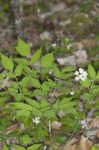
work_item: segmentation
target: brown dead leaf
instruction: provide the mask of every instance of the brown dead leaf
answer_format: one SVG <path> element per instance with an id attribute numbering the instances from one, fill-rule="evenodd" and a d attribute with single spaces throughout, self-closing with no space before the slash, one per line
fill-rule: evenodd
<path id="1" fill-rule="evenodd" d="M 92 146 L 92 142 L 88 140 L 86 140 L 88 139 L 83 136 L 82 135 L 79 143 L 79 145 L 77 145 L 77 149 L 75 150 L 90 150 L 91 146 Z"/>
<path id="2" fill-rule="evenodd" d="M 90 150 L 91 146 L 92 146 L 92 142 L 88 140 L 87 139 L 87 138 L 83 136 L 82 135 L 78 144 L 78 142 L 76 143 L 70 141 L 70 142 L 66 147 L 65 145 L 64 150 Z M 73 143 L 74 143 L 74 144 L 73 145 Z"/>
<path id="3" fill-rule="evenodd" d="M 80 42 L 82 42 L 85 48 L 90 48 L 94 46 L 95 46 L 96 42 L 92 39 L 84 39 Z"/>
<path id="4" fill-rule="evenodd" d="M 51 124 L 51 126 L 52 128 L 57 130 L 61 128 L 62 124 L 61 122 L 57 121 L 53 121 Z"/>
<path id="5" fill-rule="evenodd" d="M 99 140 L 99 129 L 96 133 L 96 136 Z"/>
<path id="6" fill-rule="evenodd" d="M 78 140 L 75 138 L 74 138 L 71 140 L 70 141 L 68 144 L 68 146 L 67 144 L 64 148 L 64 150 L 76 150 L 76 146 L 75 142 L 76 144 Z"/>
<path id="7" fill-rule="evenodd" d="M 90 127 L 93 128 L 99 128 L 99 119 L 94 118 L 94 120 L 93 118 L 90 124 Z"/>
<path id="8" fill-rule="evenodd" d="M 8 87 L 10 87 L 11 86 L 9 82 L 9 79 L 7 78 L 2 81 L 2 86 L 3 88 Z"/>
<path id="9" fill-rule="evenodd" d="M 11 133 L 19 127 L 19 124 L 16 124 L 12 125 L 8 127 L 7 128 L 7 132 L 6 133 L 7 135 Z"/>

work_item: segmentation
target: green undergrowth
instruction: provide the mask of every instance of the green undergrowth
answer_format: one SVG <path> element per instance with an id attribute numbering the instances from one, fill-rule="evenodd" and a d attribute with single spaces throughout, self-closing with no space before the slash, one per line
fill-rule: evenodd
<path id="1" fill-rule="evenodd" d="M 38 49 L 33 55 L 31 52 L 30 44 L 25 42 L 18 38 L 18 42 L 16 46 L 16 50 L 17 54 L 12 56 L 6 56 L 2 53 L 0 53 L 1 62 L 0 85 L 0 138 L 4 140 L 3 150 L 7 150 L 13 147 L 19 150 L 43 150 L 44 146 L 52 146 L 54 150 L 57 149 L 57 143 L 62 144 L 66 142 L 68 138 L 70 133 L 75 133 L 81 129 L 80 120 L 84 118 L 90 110 L 94 107 L 98 110 L 99 108 L 99 103 L 98 99 L 99 95 L 99 71 L 96 71 L 90 63 L 87 68 L 88 75 L 85 81 L 75 81 L 75 72 L 77 68 L 73 66 L 60 66 L 56 63 L 55 58 L 53 52 L 48 53 L 43 56 L 43 49 Z M 6 143 L 6 139 L 11 138 L 9 137 L 13 137 L 19 140 L 19 144 L 10 144 Z M 82 112 L 78 109 L 79 101 L 82 100 L 86 110 Z M 94 115 L 98 117 L 99 112 L 95 111 Z M 58 127 L 57 126 L 59 122 L 62 126 Z M 52 125 L 54 122 L 54 126 Z"/>

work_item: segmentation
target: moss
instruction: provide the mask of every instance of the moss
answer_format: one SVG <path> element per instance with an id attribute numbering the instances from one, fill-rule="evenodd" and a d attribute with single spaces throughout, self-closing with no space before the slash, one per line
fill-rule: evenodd
<path id="1" fill-rule="evenodd" d="M 70 24 L 66 25 L 67 31 L 71 34 L 77 35 L 76 34 L 80 36 L 86 35 L 85 28 L 88 26 L 89 29 L 89 24 L 90 18 L 86 18 L 86 16 L 82 13 L 80 13 L 78 14 L 75 15 L 75 14 L 71 17 L 71 21 L 72 20 Z"/>
<path id="2" fill-rule="evenodd" d="M 81 28 L 82 27 L 86 25 L 87 23 L 88 25 L 89 19 L 84 16 L 84 14 L 80 13 L 76 15 L 75 14 L 72 18 L 72 20 L 71 24 L 68 24 L 67 26 L 70 32 L 75 33 L 77 33 Z M 80 22 L 82 25 L 83 26 L 80 26 Z"/>

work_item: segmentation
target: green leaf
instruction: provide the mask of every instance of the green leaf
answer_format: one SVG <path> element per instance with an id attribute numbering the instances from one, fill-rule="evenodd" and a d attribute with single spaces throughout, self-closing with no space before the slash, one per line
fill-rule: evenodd
<path id="1" fill-rule="evenodd" d="M 67 139 L 67 137 L 65 136 L 61 136 L 57 134 L 56 137 L 56 142 L 63 144 Z"/>
<path id="2" fill-rule="evenodd" d="M 41 86 L 39 80 L 36 79 L 31 77 L 32 76 L 27 76 L 23 78 L 21 82 L 21 85 L 24 87 L 26 87 L 30 85 L 33 87 L 38 88 L 42 87 Z"/>
<path id="3" fill-rule="evenodd" d="M 24 135 L 20 137 L 20 140 L 21 144 L 28 144 L 32 142 L 32 137 L 31 139 L 28 135 Z"/>
<path id="4" fill-rule="evenodd" d="M 25 65 L 29 65 L 30 63 L 27 59 L 21 58 L 16 58 L 14 59 L 16 63 Z"/>
<path id="5" fill-rule="evenodd" d="M 95 80 L 96 76 L 96 72 L 92 65 L 90 63 L 88 66 L 88 73 L 89 77 L 93 80 Z"/>
<path id="6" fill-rule="evenodd" d="M 17 150 L 27 150 L 23 147 L 18 145 L 14 145 L 14 148 Z"/>
<path id="7" fill-rule="evenodd" d="M 2 150 L 10 150 L 8 148 L 4 143 L 3 148 Z"/>
<path id="8" fill-rule="evenodd" d="M 63 98 L 62 100 L 58 99 L 57 98 L 55 105 L 54 103 L 53 108 L 56 112 L 60 112 L 58 111 L 62 110 L 67 113 L 76 113 L 76 111 L 74 107 L 77 105 L 77 102 L 73 102 L 72 103 L 71 98 Z"/>
<path id="9" fill-rule="evenodd" d="M 39 109 L 40 107 L 40 103 L 39 105 L 38 101 L 25 97 L 25 99 L 29 105 L 33 106 L 34 107 Z"/>
<path id="10" fill-rule="evenodd" d="M 20 76 L 22 74 L 23 66 L 24 65 L 21 64 L 17 65 L 17 66 L 15 70 L 15 72 L 16 76 Z"/>
<path id="11" fill-rule="evenodd" d="M 32 58 L 32 62 L 35 63 L 37 62 L 41 55 L 41 48 L 33 54 L 31 60 Z"/>
<path id="12" fill-rule="evenodd" d="M 67 72 L 71 72 L 75 70 L 75 67 L 73 66 L 66 66 L 68 67 L 65 67 L 61 70 L 63 73 Z"/>
<path id="13" fill-rule="evenodd" d="M 32 78 L 31 82 L 33 87 L 38 88 L 42 87 L 41 86 L 39 80 L 38 80 L 34 78 Z"/>
<path id="14" fill-rule="evenodd" d="M 90 150 L 99 150 L 99 148 L 96 146 L 92 146 L 92 149 Z"/>
<path id="15" fill-rule="evenodd" d="M 83 99 L 86 100 L 91 100 L 92 99 L 92 95 L 89 93 L 84 93 L 82 96 Z"/>
<path id="16" fill-rule="evenodd" d="M 10 105 L 11 105 L 17 109 L 29 111 L 32 111 L 32 106 L 30 106 L 30 105 L 19 102 L 20 103 L 17 102 L 15 103 L 10 103 Z"/>
<path id="17" fill-rule="evenodd" d="M 21 56 L 29 56 L 30 54 L 30 44 L 28 43 L 26 43 L 19 38 L 18 39 L 18 43 L 16 47 L 16 49 Z"/>
<path id="18" fill-rule="evenodd" d="M 45 108 L 50 106 L 50 105 L 47 99 L 42 99 L 40 104 L 41 108 Z"/>
<path id="19" fill-rule="evenodd" d="M 5 56 L 1 54 L 1 62 L 4 68 L 10 71 L 12 71 L 14 66 L 12 59 L 7 57 L 8 56 Z"/>
<path id="20" fill-rule="evenodd" d="M 58 78 L 61 78 L 61 73 L 57 66 L 53 66 L 54 72 L 54 76 Z"/>
<path id="21" fill-rule="evenodd" d="M 50 54 L 47 54 L 41 58 L 41 65 L 44 67 L 52 67 L 53 66 L 54 58 L 52 53 L 48 53 Z"/>
<path id="22" fill-rule="evenodd" d="M 99 81 L 99 70 L 97 73 L 96 80 Z"/>
<path id="23" fill-rule="evenodd" d="M 91 83 L 89 79 L 88 78 L 84 81 L 80 81 L 81 85 L 85 88 L 88 88 L 89 87 Z"/>
<path id="24" fill-rule="evenodd" d="M 38 148 L 42 145 L 40 144 L 35 144 L 29 147 L 28 148 L 27 150 L 38 150 Z"/>

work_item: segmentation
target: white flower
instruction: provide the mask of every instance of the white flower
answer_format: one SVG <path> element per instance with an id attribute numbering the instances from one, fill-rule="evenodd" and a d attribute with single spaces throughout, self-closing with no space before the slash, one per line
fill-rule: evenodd
<path id="1" fill-rule="evenodd" d="M 75 79 L 77 81 L 81 80 L 80 79 L 79 76 L 76 76 Z"/>
<path id="2" fill-rule="evenodd" d="M 76 93 L 73 91 L 71 91 L 70 94 L 73 95 Z"/>
<path id="3" fill-rule="evenodd" d="M 40 117 L 36 117 L 32 119 L 33 123 L 38 124 L 40 123 Z"/>
<path id="4" fill-rule="evenodd" d="M 47 146 L 45 145 L 43 148 L 43 150 L 47 150 Z"/>
<path id="5" fill-rule="evenodd" d="M 67 47 L 67 49 L 70 49 L 72 46 L 72 44 L 68 44 Z"/>
<path id="6" fill-rule="evenodd" d="M 80 79 L 83 81 L 87 80 L 86 79 L 86 77 L 82 76 Z"/>
<path id="7" fill-rule="evenodd" d="M 79 75 L 79 72 L 77 71 L 76 70 L 74 74 L 76 75 Z"/>
<path id="8" fill-rule="evenodd" d="M 56 47 L 57 46 L 55 42 L 54 44 L 53 42 L 52 47 Z"/>
<path id="9" fill-rule="evenodd" d="M 88 74 L 85 70 L 83 73 L 84 78 L 85 76 L 86 78 Z"/>
<path id="10" fill-rule="evenodd" d="M 82 73 L 84 72 L 84 69 L 80 68 L 79 67 L 79 72 Z"/>

